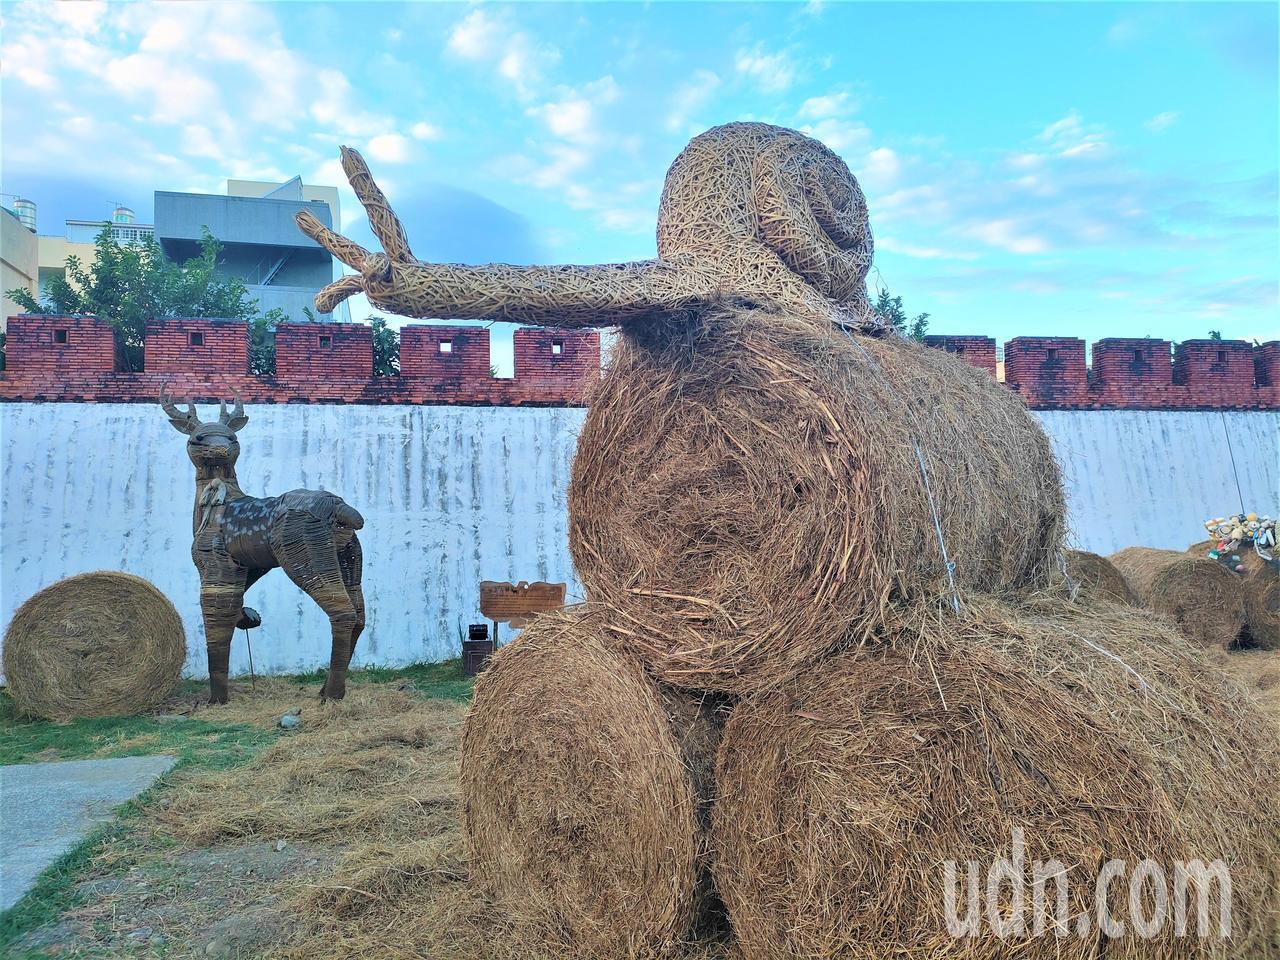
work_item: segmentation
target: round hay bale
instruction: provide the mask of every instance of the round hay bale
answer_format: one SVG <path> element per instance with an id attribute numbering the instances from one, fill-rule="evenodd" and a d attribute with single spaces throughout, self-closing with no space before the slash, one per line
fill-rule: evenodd
<path id="1" fill-rule="evenodd" d="M 619 610 L 627 639 L 663 681 L 691 688 L 740 693 L 772 686 L 852 636 L 871 630 L 888 600 L 949 592 L 950 584 L 933 520 L 932 497 L 959 588 L 997 590 L 1046 584 L 1056 561 L 1064 522 L 1060 478 L 1049 442 L 1020 399 L 986 374 L 944 353 L 905 340 L 866 338 L 766 310 L 724 307 L 686 318 L 678 325 L 623 333 L 595 392 L 577 445 L 569 494 L 571 552 L 589 596 Z M 922 478 L 920 459 L 928 466 L 928 490 Z"/>
<path id="2" fill-rule="evenodd" d="M 1191 557 L 1182 552 L 1142 547 L 1130 547 L 1113 554 L 1109 559 L 1124 577 L 1143 605 L 1174 620 L 1183 633 L 1202 646 L 1226 649 L 1237 642 L 1245 622 L 1244 592 L 1238 578 L 1216 561 Z"/>
<path id="3" fill-rule="evenodd" d="M 54 720 L 124 716 L 144 712 L 156 706 L 174 689 L 187 653 L 183 623 L 172 603 L 149 581 L 123 572 L 103 571 L 67 577 L 36 593 L 17 610 L 4 636 L 3 663 L 8 692 L 21 712 Z"/>
<path id="4" fill-rule="evenodd" d="M 1138 598 L 1122 575 L 1111 562 L 1097 554 L 1083 551 L 1065 550 L 1066 575 L 1071 583 L 1087 594 L 1113 602 L 1138 605 Z"/>
<path id="5" fill-rule="evenodd" d="M 1095 958 L 1100 950 L 1096 922 L 1089 936 L 1076 937 L 1076 916 L 1093 917 L 1098 873 L 1105 860 L 1124 859 L 1129 869 L 1149 857 L 1172 876 L 1179 861 L 1223 859 L 1230 866 L 1233 894 L 1232 939 L 1225 951 L 1218 940 L 1200 940 L 1205 955 L 1259 956 L 1276 934 L 1280 801 L 1275 790 L 1280 757 L 1265 722 L 1171 625 L 1145 623 L 1150 615 L 1109 603 L 1094 609 L 1051 598 L 1022 614 L 970 599 L 967 620 L 915 613 L 892 628 L 888 648 L 869 647 L 835 658 L 803 683 L 741 700 L 726 724 L 720 748 L 713 833 L 717 884 L 744 957 L 856 958 Z M 1169 922 L 1149 940 L 1139 934 L 1128 907 L 1130 873 L 1111 888 L 1110 913 L 1127 924 L 1124 937 L 1106 940 L 1106 957 L 1202 956 Z M 994 928 L 984 895 L 999 857 L 1010 861 L 1022 879 L 1024 928 Z M 1039 937 L 1032 912 L 1034 863 L 1056 861 L 1066 881 L 1066 912 L 1054 909 L 1057 881 L 1047 883 Z M 960 939 L 948 926 L 949 915 L 965 924 L 971 896 L 977 896 L 977 926 Z M 998 885 L 999 916 L 1010 922 L 1017 916 L 1010 882 Z M 1069 923 L 1061 938 L 1052 931 L 1059 915 Z M 1143 918 L 1153 913 L 1150 896 L 1143 896 Z M 948 883 L 955 911 L 946 906 Z"/>
<path id="6" fill-rule="evenodd" d="M 712 902 L 707 867 L 707 823 L 718 731 L 712 701 L 656 685 L 635 658 L 609 648 L 599 614 L 572 610 L 538 617 L 516 641 L 501 650 L 479 678 L 463 732 L 461 755 L 461 818 L 474 876 L 521 932 L 539 945 L 550 943 L 577 957 L 661 957 L 685 943 Z"/>
<path id="7" fill-rule="evenodd" d="M 1251 545 L 1242 545 L 1237 554 L 1245 568 L 1244 574 L 1238 574 L 1242 586 L 1246 620 L 1245 627 L 1246 639 L 1251 645 L 1270 650 L 1280 649 L 1280 564 L 1276 560 L 1268 561 L 1258 555 Z M 1217 546 L 1211 540 L 1193 545 L 1187 552 L 1191 556 L 1208 559 L 1209 551 Z M 1226 567 L 1224 561 L 1215 561 Z"/>

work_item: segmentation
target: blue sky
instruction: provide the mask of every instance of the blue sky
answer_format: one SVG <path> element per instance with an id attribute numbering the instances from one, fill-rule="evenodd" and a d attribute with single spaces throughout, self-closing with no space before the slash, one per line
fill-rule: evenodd
<path id="1" fill-rule="evenodd" d="M 867 192 L 877 244 L 875 282 L 902 296 L 910 312 L 930 311 L 933 332 L 1025 335 L 1197 337 L 1219 328 L 1227 337 L 1279 338 L 1277 215 L 1277 6 L 1273 4 L 736 4 L 118 4 L 19 3 L 3 7 L 3 191 L 38 201 L 42 232 L 57 232 L 66 217 L 105 217 L 118 199 L 149 217 L 153 189 L 221 191 L 228 176 L 344 184 L 336 159 L 339 142 L 360 147 L 404 220 L 418 257 L 471 262 L 599 262 L 653 257 L 656 208 L 665 169 L 689 137 L 715 123 L 750 118 L 801 128 L 845 157 Z M 343 194 L 343 227 L 353 238 L 373 242 L 350 191 Z"/>

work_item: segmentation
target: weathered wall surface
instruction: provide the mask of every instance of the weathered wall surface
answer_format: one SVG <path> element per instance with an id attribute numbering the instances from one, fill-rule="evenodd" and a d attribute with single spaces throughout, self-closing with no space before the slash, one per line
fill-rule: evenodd
<path id="1" fill-rule="evenodd" d="M 238 477 L 246 492 L 267 495 L 307 486 L 336 492 L 362 512 L 368 622 L 355 663 L 404 663 L 455 657 L 468 624 L 479 621 L 478 584 L 481 579 L 569 581 L 569 596 L 580 594 L 568 555 L 565 494 L 574 442 L 586 411 L 564 408 L 383 407 L 326 405 L 250 406 L 250 423 L 242 432 Z M 0 404 L 0 475 L 4 504 L 0 519 L 0 623 L 6 627 L 18 605 L 37 590 L 67 575 L 99 569 L 121 569 L 149 578 L 175 602 L 187 627 L 190 673 L 204 675 L 204 639 L 198 604 L 198 579 L 189 557 L 195 476 L 181 436 L 153 404 Z M 327 664 L 330 631 L 321 610 L 277 570 L 250 589 L 245 601 L 263 614 L 264 626 L 252 634 L 255 666 L 260 671 L 293 672 Z M 232 671 L 248 671 L 242 632 L 233 645 Z"/>
<path id="2" fill-rule="evenodd" d="M 424 406 L 251 405 L 251 423 L 241 433 L 240 481 L 250 493 L 273 494 L 303 486 L 337 491 L 364 514 L 365 589 L 371 618 L 355 663 L 396 664 L 456 656 L 465 625 L 477 621 L 479 580 L 567 580 L 571 598 L 579 593 L 567 549 L 565 494 L 573 446 L 585 413 L 582 409 Z M 194 479 L 182 438 L 152 404 L 0 403 L 0 553 L 0 625 L 30 594 L 64 576 L 101 568 L 122 569 L 149 578 L 174 600 L 188 628 L 190 674 L 204 674 L 203 636 L 197 601 L 198 581 L 188 555 Z M 1202 520 L 1239 507 L 1227 438 L 1228 432 L 1247 508 L 1275 514 L 1280 498 L 1280 415 L 1269 412 L 1049 411 L 1039 413 L 1064 465 L 1075 544 L 1104 554 L 1132 543 L 1179 549 L 1202 537 Z M 257 669 L 281 672 L 315 668 L 327 662 L 329 628 L 318 609 L 277 570 L 251 589 L 246 600 L 264 615 L 264 627 L 252 635 Z M 236 634 L 232 670 L 247 670 L 243 635 Z"/>
<path id="3" fill-rule="evenodd" d="M 1280 505 L 1280 414 L 1272 412 L 1042 411 L 1036 414 L 1052 439 L 1063 471 L 1074 546 L 1105 555 L 1132 544 L 1179 550 L 1206 537 L 1204 520 L 1239 510 L 1242 496 L 1246 510 L 1275 516 Z"/>

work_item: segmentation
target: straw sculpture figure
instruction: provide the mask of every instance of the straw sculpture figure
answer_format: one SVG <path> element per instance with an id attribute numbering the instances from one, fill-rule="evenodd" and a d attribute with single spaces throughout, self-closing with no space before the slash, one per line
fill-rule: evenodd
<path id="1" fill-rule="evenodd" d="M 200 577 L 200 601 L 206 636 L 211 704 L 227 703 L 230 643 L 236 626 L 253 619 L 243 604 L 245 590 L 277 566 L 325 612 L 331 624 L 330 668 L 320 698 L 334 701 L 345 696 L 346 672 L 366 619 L 362 587 L 362 550 L 355 532 L 363 527 L 362 516 L 339 497 L 325 491 L 294 490 L 273 498 L 247 496 L 239 486 L 234 468 L 240 452 L 237 434 L 249 421 L 238 399 L 230 413 L 223 402 L 217 421 L 201 421 L 191 401 L 184 412 L 162 394 L 159 401 L 174 428 L 188 436 L 187 451 L 196 471 L 192 558 Z"/>
<path id="2" fill-rule="evenodd" d="M 1143 547 L 1129 547 L 1109 557 L 1144 606 L 1175 621 L 1186 635 L 1205 647 L 1227 649 L 1237 642 L 1245 622 L 1244 590 L 1238 578 L 1216 561 L 1189 556 L 1182 552 Z"/>
<path id="3" fill-rule="evenodd" d="M 658 215 L 658 261 L 590 267 L 465 266 L 419 263 L 358 153 L 344 148 L 342 162 L 387 254 L 370 254 L 300 213 L 299 226 L 362 275 L 340 279 L 316 299 L 325 307 L 361 289 L 379 306 L 405 315 L 622 326 L 618 346 L 594 397 L 578 446 L 570 492 L 570 547 L 588 595 L 617 609 L 614 637 L 640 651 L 663 680 L 692 688 L 742 692 L 775 684 L 822 652 L 864 634 L 884 603 L 959 588 L 1005 589 L 1046 585 L 1061 545 L 1063 506 L 1059 473 L 1045 435 L 1016 396 L 959 360 L 883 334 L 867 307 L 865 283 L 872 247 L 864 197 L 848 168 L 825 147 L 799 133 L 761 124 L 735 123 L 696 136 L 668 172 Z"/>
<path id="4" fill-rule="evenodd" d="M 1261 956 L 1279 934 L 1280 758 L 1272 731 L 1245 698 L 1171 626 L 1113 604 L 1093 608 L 1047 598 L 1015 609 L 970 595 L 963 618 L 917 606 L 886 626 L 883 644 L 842 655 L 802 682 L 739 703 L 726 725 L 720 748 L 713 833 L 717 882 L 744 957 L 909 958 L 1039 958 Z M 1122 858 L 1130 870 L 1146 857 L 1172 872 L 1176 861 L 1223 859 L 1231 868 L 1232 940 L 1177 938 L 1170 922 L 1152 939 L 1143 938 L 1128 912 L 1128 882 L 1113 885 L 1111 911 L 1128 929 L 1122 938 L 1077 937 L 1073 923 L 1080 913 L 1091 915 L 1101 861 Z M 1030 889 L 1024 889 L 1025 930 L 995 931 L 983 906 L 972 935 L 957 939 L 947 930 L 945 862 L 954 861 L 956 917 L 966 917 L 968 862 L 990 871 L 998 858 L 1015 860 L 1015 830 L 1021 831 L 1022 869 L 1029 888 L 1034 862 L 1058 861 L 1065 873 L 1069 927 L 1054 934 L 1056 880 L 1049 882 L 1037 937 Z M 1012 888 L 1000 888 L 1002 916 L 1010 917 Z M 1148 890 L 1142 916 L 1154 914 Z"/>
<path id="5" fill-rule="evenodd" d="M 186 652 L 184 626 L 172 603 L 150 581 L 122 572 L 104 571 L 77 575 L 59 581 L 30 597 L 16 612 L 6 632 L 3 645 L 3 664 L 8 692 L 20 712 L 57 721 L 133 715 L 152 709 L 167 697 L 179 679 Z"/>
<path id="6" fill-rule="evenodd" d="M 718 735 L 714 701 L 660 687 L 648 677 L 637 659 L 609 648 L 598 614 L 572 609 L 542 616 L 495 656 L 477 682 L 462 741 L 461 818 L 474 876 L 534 941 L 556 943 L 576 957 L 647 957 L 668 954 L 688 939 L 713 904 L 706 856 L 708 811 Z"/>
<path id="7" fill-rule="evenodd" d="M 1073 550 L 1065 550 L 1065 573 L 1071 587 L 1083 593 L 1112 602 L 1136 605 L 1140 602 L 1119 570 L 1108 560 L 1095 553 Z"/>
<path id="8" fill-rule="evenodd" d="M 1280 649 L 1280 561 L 1263 559 L 1250 545 L 1244 545 L 1238 550 L 1239 564 L 1246 568 L 1239 575 L 1244 598 L 1247 640 L 1253 645 L 1268 650 Z M 1208 559 L 1209 551 L 1215 547 L 1214 541 L 1204 541 L 1190 547 L 1186 553 L 1199 559 Z"/>
<path id="9" fill-rule="evenodd" d="M 659 211 L 655 261 L 595 266 L 471 266 L 417 262 L 401 225 L 358 154 L 343 147 L 343 166 L 384 250 L 373 254 L 300 213 L 299 228 L 356 271 L 319 293 L 322 311 L 361 291 L 377 306 L 406 316 L 621 328 L 579 438 L 569 495 L 571 552 L 591 606 L 536 619 L 479 680 L 463 734 L 460 789 L 472 874 L 522 930 L 575 956 L 632 957 L 669 953 L 692 934 L 709 896 L 708 861 L 744 955 L 900 958 L 1013 956 L 993 935 L 955 941 L 941 923 L 940 860 L 1002 853 L 1014 826 L 1026 829 L 1029 850 L 1064 860 L 1081 886 L 1106 856 L 1222 855 L 1237 869 L 1242 942 L 1260 944 L 1274 915 L 1276 756 L 1246 704 L 1233 702 L 1172 629 L 1120 605 L 1044 599 L 1060 575 L 1064 506 L 1060 475 L 1045 434 L 1015 396 L 961 362 L 894 337 L 869 307 L 865 285 L 873 248 L 864 196 L 846 166 L 824 146 L 790 129 L 736 122 L 696 136 L 668 171 Z M 1024 947 L 1018 958 L 1102 955 L 1096 936 L 1082 945 L 1051 936 Z M 1107 956 L 1175 956 L 1169 940 L 1127 940 Z M 721 737 L 717 695 L 736 697 Z"/>
<path id="10" fill-rule="evenodd" d="M 763 303 L 829 323 L 877 329 L 883 325 L 867 301 L 865 279 L 871 265 L 873 245 L 863 192 L 843 161 L 825 146 L 793 130 L 757 123 L 730 123 L 695 137 L 670 167 L 659 208 L 657 238 L 659 259 L 645 262 L 584 266 L 458 265 L 419 262 L 412 255 L 404 229 L 357 151 L 342 147 L 342 166 L 385 252 L 373 253 L 329 230 L 304 211 L 295 217 L 301 230 L 357 272 L 323 288 L 316 298 L 317 309 L 327 313 L 348 296 L 363 292 L 377 306 L 404 316 L 499 320 L 566 327 L 630 324 L 702 307 L 728 297 Z"/>

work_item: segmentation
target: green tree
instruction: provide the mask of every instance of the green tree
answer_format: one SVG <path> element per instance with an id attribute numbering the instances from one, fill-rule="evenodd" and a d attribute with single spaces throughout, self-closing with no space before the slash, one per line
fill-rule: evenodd
<path id="1" fill-rule="evenodd" d="M 385 318 L 380 316 L 371 316 L 369 320 L 372 330 L 373 363 L 375 376 L 397 376 L 400 370 L 399 349 L 399 331 L 388 326 Z"/>
<path id="2" fill-rule="evenodd" d="M 1220 330 L 1210 330 L 1208 334 L 1208 339 L 1215 341 L 1219 341 L 1223 339 L 1222 334 Z"/>
<path id="3" fill-rule="evenodd" d="M 43 299 L 38 301 L 22 288 L 6 292 L 9 297 L 30 312 L 96 316 L 112 324 L 128 371 L 142 370 L 143 337 L 148 320 L 172 317 L 200 317 L 255 321 L 258 317 L 257 304 L 240 278 L 218 276 L 216 270 L 221 247 L 215 238 L 204 229 L 198 255 L 180 264 L 169 262 L 154 239 L 123 246 L 114 241 L 106 224 L 95 240 L 93 262 L 86 266 L 75 255 L 67 259 L 64 274 L 49 280 Z"/>
<path id="4" fill-rule="evenodd" d="M 922 340 L 926 333 L 928 326 L 929 313 L 921 313 L 912 318 L 908 318 L 900 296 L 895 297 L 887 290 L 881 289 L 873 306 L 877 314 L 900 334 L 915 340 Z"/>

